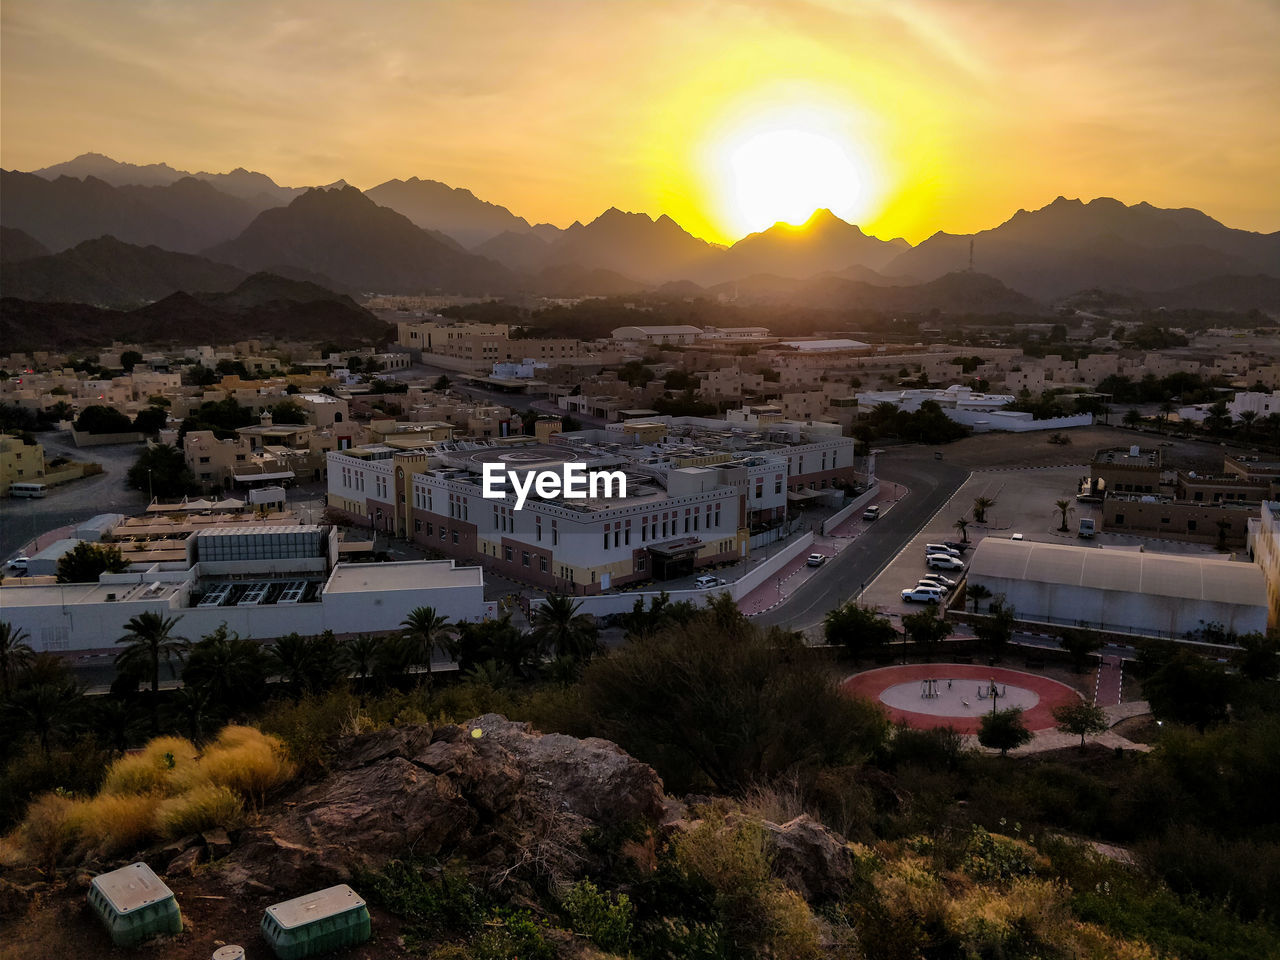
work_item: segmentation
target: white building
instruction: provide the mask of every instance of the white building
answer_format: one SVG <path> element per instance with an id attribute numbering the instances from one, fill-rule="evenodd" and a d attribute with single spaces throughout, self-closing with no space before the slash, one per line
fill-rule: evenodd
<path id="1" fill-rule="evenodd" d="M 1154 553 L 987 537 L 975 548 L 967 575 L 968 583 L 984 585 L 995 596 L 1001 594 L 1014 609 L 1019 620 L 1089 628 L 1146 636 L 1183 638 L 1213 622 L 1238 635 L 1266 629 L 1268 620 L 1267 589 L 1260 565 L 1200 555 Z"/>
<path id="2" fill-rule="evenodd" d="M 492 367 L 492 377 L 496 379 L 533 379 L 539 370 L 546 370 L 549 365 L 545 362 L 541 362 L 531 358 L 525 358 L 519 362 L 495 362 Z"/>
<path id="3" fill-rule="evenodd" d="M 889 403 L 906 412 L 916 412 L 925 401 L 937 403 L 947 417 L 978 432 L 997 430 L 1020 432 L 1044 430 L 1058 430 L 1079 426 L 1087 426 L 1093 423 L 1092 414 L 1086 414 L 1037 420 L 1028 412 L 1003 410 L 1016 399 L 1013 395 L 1000 395 L 977 392 L 966 386 L 952 385 L 946 388 L 920 388 L 900 390 L 859 392 L 857 396 L 859 413 L 868 413 L 882 403 Z"/>
<path id="4" fill-rule="evenodd" d="M 626 326 L 614 329 L 611 335 L 613 339 L 629 343 L 654 344 L 686 344 L 695 342 L 704 336 L 703 328 L 687 325 L 653 325 L 651 326 Z"/>
<path id="5" fill-rule="evenodd" d="M 146 611 L 179 619 L 173 633 L 195 641 L 224 624 L 244 638 L 265 640 L 293 633 L 313 635 L 329 630 L 339 635 L 395 631 L 413 608 L 428 605 L 455 622 L 480 620 L 497 612 L 483 597 L 483 571 L 478 567 L 463 567 L 449 560 L 388 563 L 338 563 L 337 530 L 323 526 L 248 526 L 203 530 L 187 540 L 187 562 L 156 563 L 138 572 L 102 575 L 98 583 L 0 585 L 0 603 L 6 621 L 27 632 L 36 651 L 113 650 L 130 619 Z"/>

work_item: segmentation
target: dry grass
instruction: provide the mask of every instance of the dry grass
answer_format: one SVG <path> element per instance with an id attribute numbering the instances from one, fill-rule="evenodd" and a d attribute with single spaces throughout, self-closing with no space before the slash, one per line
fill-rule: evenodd
<path id="1" fill-rule="evenodd" d="M 292 778 L 297 768 L 288 760 L 283 743 L 276 737 L 264 734 L 254 727 L 226 727 L 200 759 L 199 769 L 210 783 L 227 787 L 252 802 L 260 803 L 270 790 Z"/>
<path id="2" fill-rule="evenodd" d="M 155 834 L 154 822 L 156 810 L 161 800 L 155 792 L 137 795 L 101 794 L 91 800 L 77 801 L 68 812 L 69 822 L 80 838 L 80 847 L 84 853 L 99 856 L 110 856 L 137 849 L 153 838 Z"/>
<path id="3" fill-rule="evenodd" d="M 191 834 L 196 834 L 217 827 L 233 829 L 243 823 L 243 801 L 229 787 L 207 784 L 160 802 L 155 812 L 154 821 L 157 830 L 165 839 L 174 839 Z"/>
<path id="4" fill-rule="evenodd" d="M 101 792 L 124 795 L 158 792 L 168 795 L 186 789 L 196 772 L 198 751 L 190 741 L 177 737 L 161 737 L 149 742 L 142 751 L 119 758 L 108 769 Z"/>

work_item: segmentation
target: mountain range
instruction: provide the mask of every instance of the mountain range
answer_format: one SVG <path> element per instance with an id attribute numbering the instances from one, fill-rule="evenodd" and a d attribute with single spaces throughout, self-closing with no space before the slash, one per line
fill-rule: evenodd
<path id="1" fill-rule="evenodd" d="M 779 223 L 726 247 L 699 239 L 671 219 L 611 208 L 591 221 L 564 228 L 531 222 L 464 189 L 425 179 L 391 180 L 363 192 L 342 182 L 318 188 L 282 187 L 261 173 L 238 169 L 228 174 L 189 173 L 161 164 L 140 166 L 88 154 L 32 173 L 0 170 L 0 222 L 5 228 L 6 279 L 42 296 L 97 296 L 97 303 L 137 303 L 164 286 L 144 279 L 137 254 L 116 248 L 133 280 L 107 288 L 101 258 L 86 262 L 87 250 L 61 260 L 49 258 L 108 235 L 129 246 L 200 255 L 208 262 L 248 272 L 269 270 L 351 292 L 495 294 L 525 293 L 561 297 L 704 290 L 739 297 L 806 304 L 910 300 L 906 294 L 868 294 L 859 284 L 878 289 L 918 287 L 964 272 L 971 270 L 1041 308 L 1077 291 L 1098 288 L 1155 298 L 1174 291 L 1207 308 L 1245 309 L 1270 301 L 1268 278 L 1280 280 L 1280 233 L 1263 234 L 1229 228 L 1199 211 L 1095 199 L 1087 203 L 1060 197 L 1040 210 L 1021 210 L 996 227 L 965 236 L 939 232 L 914 247 L 902 239 L 880 240 L 823 209 L 799 226 Z M 1262 278 L 1253 284 L 1231 283 L 1229 277 Z M 960 300 L 971 302 L 978 291 L 971 284 Z"/>

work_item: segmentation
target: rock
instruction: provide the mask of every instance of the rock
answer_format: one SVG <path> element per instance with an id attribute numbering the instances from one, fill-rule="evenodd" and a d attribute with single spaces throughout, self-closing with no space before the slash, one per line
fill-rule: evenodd
<path id="1" fill-rule="evenodd" d="M 164 845 L 160 849 L 160 854 L 166 854 L 172 858 L 194 846 L 198 845 L 201 841 L 201 837 L 196 834 L 190 834 Z"/>
<path id="2" fill-rule="evenodd" d="M 771 847 L 773 871 L 784 882 L 811 903 L 820 903 L 840 898 L 849 888 L 854 878 L 857 865 L 855 855 L 843 838 L 805 814 L 779 825 L 766 821 L 762 823 Z"/>
<path id="3" fill-rule="evenodd" d="M 219 826 L 203 833 L 202 837 L 211 859 L 220 859 L 231 852 L 232 844 L 225 830 Z"/>
<path id="4" fill-rule="evenodd" d="M 540 734 L 497 715 L 487 715 L 462 726 L 396 728 L 355 737 L 344 744 L 338 768 L 324 780 L 299 788 L 256 827 L 245 830 L 223 869 L 229 882 L 244 889 L 251 883 L 287 888 L 350 880 L 356 871 L 381 869 L 389 860 L 407 857 L 465 858 L 486 869 L 497 882 L 526 874 L 560 878 L 578 874 L 590 856 L 581 839 L 586 830 L 637 821 L 655 829 L 665 810 L 662 783 L 654 771 L 607 741 Z"/>
<path id="5" fill-rule="evenodd" d="M 174 857 L 165 869 L 166 876 L 175 877 L 192 876 L 195 872 L 195 868 L 206 859 L 206 848 L 199 846 L 193 846 Z"/>

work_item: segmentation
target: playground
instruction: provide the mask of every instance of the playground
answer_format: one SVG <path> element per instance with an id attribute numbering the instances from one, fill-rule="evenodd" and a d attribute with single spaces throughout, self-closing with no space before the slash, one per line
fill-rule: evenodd
<path id="1" fill-rule="evenodd" d="M 919 730 L 948 725 L 960 733 L 976 733 L 983 714 L 996 710 L 1022 708 L 1025 726 L 1034 732 L 1055 727 L 1052 711 L 1057 706 L 1080 701 L 1080 694 L 1067 685 L 1043 676 L 1005 668 L 976 665 L 942 663 L 890 666 L 854 675 L 843 681 L 841 687 L 845 692 L 879 702 L 894 722 L 902 721 Z"/>

